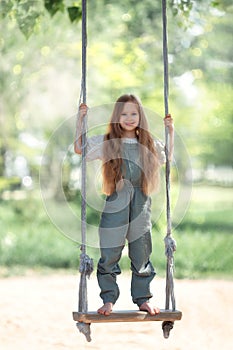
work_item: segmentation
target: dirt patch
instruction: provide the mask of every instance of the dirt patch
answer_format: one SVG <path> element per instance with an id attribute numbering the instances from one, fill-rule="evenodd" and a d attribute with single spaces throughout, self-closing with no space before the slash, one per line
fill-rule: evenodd
<path id="1" fill-rule="evenodd" d="M 115 323 L 95 324 L 91 325 L 92 335 L 92 343 L 87 343 L 83 335 L 79 333 L 72 318 L 72 311 L 77 311 L 78 279 L 76 275 L 60 275 L 38 276 L 33 275 L 25 277 L 12 277 L 0 280 L 0 289 L 1 293 L 0 304 L 1 315 L 0 322 L 0 349 L 5 350 L 40 350 L 79 349 L 120 350 L 123 346 L 125 350 L 148 350 L 152 349 L 165 350 L 232 350 L 233 339 L 231 327 L 233 323 L 233 282 L 222 280 L 181 280 L 175 281 L 175 289 L 177 304 L 177 308 L 183 312 L 183 317 L 181 321 L 176 322 L 174 328 L 171 332 L 169 339 L 164 339 L 160 322 L 130 323 Z M 119 280 L 121 295 L 115 309 L 136 309 L 130 298 L 130 275 L 120 275 Z M 94 274 L 88 284 L 89 310 L 96 310 L 101 304 L 99 297 L 99 291 Z M 156 278 L 152 284 L 152 289 L 159 308 L 164 308 L 164 280 Z"/>

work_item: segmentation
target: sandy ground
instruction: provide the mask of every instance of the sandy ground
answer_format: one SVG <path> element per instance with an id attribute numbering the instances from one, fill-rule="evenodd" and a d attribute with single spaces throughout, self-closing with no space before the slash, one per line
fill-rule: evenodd
<path id="1" fill-rule="evenodd" d="M 183 312 L 183 317 L 181 321 L 177 321 L 174 328 L 171 332 L 169 339 L 164 339 L 161 327 L 161 322 L 117 323 L 91 324 L 92 342 L 87 343 L 84 336 L 78 331 L 72 318 L 72 311 L 77 311 L 78 278 L 74 275 L 58 275 L 40 276 L 34 275 L 23 277 L 12 277 L 0 280 L 0 350 L 46 350 L 81 349 L 121 350 L 148 350 L 152 349 L 165 350 L 228 350 L 233 349 L 233 333 L 232 329 L 233 319 L 233 282 L 221 280 L 199 280 L 193 281 L 187 280 L 175 281 L 175 289 L 177 304 L 177 308 Z M 129 275 L 120 275 L 119 280 L 121 295 L 115 309 L 136 309 L 130 300 L 129 283 Z M 88 282 L 89 310 L 96 310 L 101 303 L 98 296 L 99 292 L 94 274 Z M 156 278 L 151 286 L 159 307 L 164 308 L 164 280 Z"/>

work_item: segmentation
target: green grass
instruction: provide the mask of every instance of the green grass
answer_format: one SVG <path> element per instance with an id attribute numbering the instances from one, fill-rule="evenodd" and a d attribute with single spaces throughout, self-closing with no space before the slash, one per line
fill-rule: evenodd
<path id="1" fill-rule="evenodd" d="M 190 208 L 184 218 L 174 231 L 173 235 L 177 243 L 177 250 L 174 255 L 175 259 L 175 278 L 199 278 L 210 277 L 233 278 L 233 258 L 232 249 L 233 243 L 232 226 L 232 205 L 233 189 L 213 187 L 194 187 Z M 19 273 L 31 268 L 39 270 L 58 269 L 77 269 L 80 251 L 78 244 L 62 235 L 50 221 L 39 198 L 29 197 L 23 200 L 0 201 L 0 210 L 1 214 L 0 223 L 1 230 L 0 235 L 0 273 L 4 270 L 4 274 Z M 164 248 L 165 224 L 162 217 L 159 222 L 153 227 L 153 251 L 152 260 L 160 277 L 165 275 L 166 258 L 164 254 Z M 98 249 L 88 247 L 88 253 L 94 260 L 96 266 L 99 254 Z M 129 269 L 129 260 L 127 256 L 123 256 L 121 262 L 122 269 Z M 96 215 L 89 214 L 93 220 L 97 220 Z"/>
<path id="2" fill-rule="evenodd" d="M 190 208 L 182 222 L 178 226 L 174 233 L 179 248 L 175 254 L 176 270 L 177 277 L 204 277 L 209 275 L 219 277 L 233 277 L 233 255 L 232 251 L 233 239 L 233 228 L 232 213 L 233 205 L 232 201 L 233 195 L 233 189 L 228 188 L 212 187 L 194 187 Z"/>
<path id="3" fill-rule="evenodd" d="M 78 263 L 78 246 L 63 236 L 53 225 L 50 221 L 39 199 L 24 200 L 1 202 L 1 230 L 0 237 L 1 241 L 0 248 L 0 265 L 9 267 L 18 266 L 27 266 L 31 267 L 44 266 L 52 268 L 69 268 Z"/>

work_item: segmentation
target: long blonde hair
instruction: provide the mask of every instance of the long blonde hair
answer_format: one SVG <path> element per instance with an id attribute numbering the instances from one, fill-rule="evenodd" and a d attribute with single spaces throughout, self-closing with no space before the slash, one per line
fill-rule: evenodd
<path id="1" fill-rule="evenodd" d="M 104 137 L 103 156 L 102 172 L 103 176 L 103 192 L 108 195 L 111 195 L 116 189 L 118 184 L 122 179 L 122 141 L 121 139 L 124 132 L 119 122 L 121 114 L 125 103 L 130 102 L 136 104 L 139 112 L 139 124 L 136 130 L 136 136 L 140 146 L 139 150 L 140 154 L 140 163 L 142 171 L 141 178 L 141 187 L 144 194 L 148 195 L 154 190 L 158 188 L 159 182 L 159 164 L 157 152 L 154 143 L 154 141 L 148 130 L 148 125 L 146 117 L 139 99 L 129 93 L 118 98 L 115 104 L 108 127 L 107 132 Z"/>

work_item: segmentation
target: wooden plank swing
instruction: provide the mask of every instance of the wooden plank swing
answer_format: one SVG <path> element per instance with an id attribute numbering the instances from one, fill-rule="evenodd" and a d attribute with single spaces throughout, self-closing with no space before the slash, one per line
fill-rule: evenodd
<path id="1" fill-rule="evenodd" d="M 183 312 L 176 310 L 174 291 L 173 274 L 173 267 L 174 263 L 173 253 L 176 249 L 176 243 L 171 234 L 170 199 L 170 165 L 168 153 L 169 139 L 168 127 L 165 127 L 165 143 L 166 165 L 166 197 L 167 229 L 167 234 L 165 238 L 165 253 L 167 257 L 166 282 L 166 295 L 165 308 L 155 315 L 151 315 L 145 311 L 134 310 L 114 311 L 108 316 L 99 314 L 96 312 L 88 311 L 87 292 L 87 283 L 86 278 L 90 275 L 93 270 L 93 261 L 86 253 L 86 158 L 86 135 L 87 131 L 86 118 L 84 118 L 82 129 L 82 178 L 81 189 L 82 193 L 81 216 L 81 223 L 82 243 L 80 248 L 81 252 L 80 259 L 80 266 L 79 270 L 81 274 L 79 288 L 79 301 L 78 312 L 73 312 L 73 320 L 77 322 L 77 329 L 86 336 L 87 341 L 91 341 L 90 332 L 90 323 L 97 323 L 124 322 L 130 322 L 161 321 L 163 330 L 164 337 L 168 338 L 175 321 L 181 320 Z M 168 106 L 168 64 L 167 39 L 166 0 L 162 0 L 163 37 L 164 80 L 164 95 L 165 117 L 169 115 Z M 86 103 L 86 48 L 87 44 L 86 23 L 86 0 L 82 0 L 82 81 L 79 105 L 81 102 Z M 170 299 L 172 304 L 172 309 L 170 309 Z"/>
<path id="2" fill-rule="evenodd" d="M 73 320 L 79 322 L 88 323 L 86 324 L 97 323 L 121 322 L 134 322 L 157 321 L 174 321 L 181 320 L 182 316 L 182 312 L 175 310 L 176 311 L 166 310 L 160 310 L 160 314 L 152 315 L 145 311 L 133 310 L 126 310 L 124 311 L 115 311 L 111 313 L 111 314 L 107 316 L 99 314 L 96 312 L 89 312 L 85 313 L 79 312 L 73 312 Z"/>

